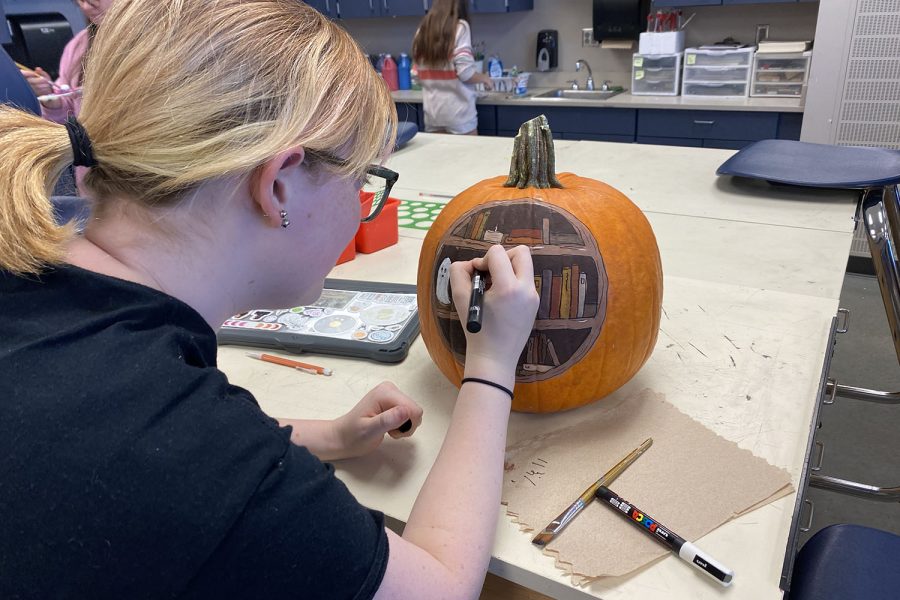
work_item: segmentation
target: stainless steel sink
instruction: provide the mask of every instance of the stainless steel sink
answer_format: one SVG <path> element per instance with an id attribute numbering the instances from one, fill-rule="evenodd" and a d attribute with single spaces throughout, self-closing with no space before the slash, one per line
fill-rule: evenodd
<path id="1" fill-rule="evenodd" d="M 581 99 L 579 100 L 605 100 L 623 92 L 623 90 L 616 91 L 606 90 L 583 90 L 561 89 L 554 89 L 531 97 L 535 98 L 539 98 L 543 99 L 552 98 Z"/>

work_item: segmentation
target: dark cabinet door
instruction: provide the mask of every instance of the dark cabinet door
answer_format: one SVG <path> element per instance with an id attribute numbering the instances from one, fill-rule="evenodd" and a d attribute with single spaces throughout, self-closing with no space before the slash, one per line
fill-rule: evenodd
<path id="1" fill-rule="evenodd" d="M 338 16 L 337 11 L 337 0 L 307 0 L 306 3 L 326 16 L 330 18 L 335 18 Z"/>
<path id="2" fill-rule="evenodd" d="M 372 0 L 381 5 L 380 9 L 382 16 L 424 16 L 427 10 L 425 0 Z"/>
<path id="3" fill-rule="evenodd" d="M 533 0 L 469 0 L 470 4 L 470 10 L 476 13 L 502 13 L 529 10 L 533 10 Z"/>
<path id="4" fill-rule="evenodd" d="M 377 17 L 381 15 L 380 6 L 381 0 L 340 0 L 339 15 L 342 18 L 360 18 Z"/>

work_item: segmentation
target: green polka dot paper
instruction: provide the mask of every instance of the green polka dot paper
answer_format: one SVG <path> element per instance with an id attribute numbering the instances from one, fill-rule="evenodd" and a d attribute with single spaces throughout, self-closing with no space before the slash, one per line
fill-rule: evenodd
<path id="1" fill-rule="evenodd" d="M 402 200 L 398 210 L 398 223 L 400 227 L 424 231 L 428 230 L 445 205 L 441 203 L 409 200 Z"/>

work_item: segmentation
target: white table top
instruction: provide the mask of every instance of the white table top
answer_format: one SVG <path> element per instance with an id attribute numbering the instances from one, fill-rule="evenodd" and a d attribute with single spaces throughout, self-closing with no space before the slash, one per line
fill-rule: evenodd
<path id="1" fill-rule="evenodd" d="M 560 141 L 556 144 L 558 169 L 604 179 L 626 192 L 648 215 L 659 242 L 665 276 L 664 310 L 657 350 L 643 368 L 617 395 L 647 387 L 665 393 L 668 401 L 715 432 L 788 471 L 798 483 L 831 320 L 835 313 L 852 235 L 853 195 L 795 192 L 716 180 L 713 172 L 731 151 L 587 142 Z M 335 369 L 334 377 L 313 377 L 245 358 L 241 348 L 220 348 L 220 365 L 234 383 L 251 389 L 267 412 L 280 417 L 333 418 L 349 409 L 367 390 L 383 379 L 391 379 L 424 406 L 426 418 L 415 436 L 407 440 L 389 440 L 373 456 L 337 463 L 338 474 L 363 503 L 404 522 L 444 437 L 456 391 L 437 371 L 420 339 L 413 344 L 408 358 L 400 365 L 379 365 L 326 356 L 317 361 Z M 498 508 L 499 525 L 491 565 L 492 572 L 555 598 L 780 598 L 779 581 L 794 499 L 793 494 L 722 526 L 701 539 L 701 547 L 736 571 L 734 586 L 722 589 L 670 556 L 632 575 L 576 589 Z M 507 139 L 422 135 L 387 163 L 402 175 L 395 197 L 418 200 L 418 193 L 453 194 L 481 179 L 507 173 L 511 142 Z M 402 228 L 399 244 L 334 268 L 332 277 L 415 283 L 421 232 Z M 590 407 L 552 415 L 513 414 L 509 428 L 509 443 L 584 419 Z M 672 340 L 689 341 L 704 352 L 681 352 Z"/>

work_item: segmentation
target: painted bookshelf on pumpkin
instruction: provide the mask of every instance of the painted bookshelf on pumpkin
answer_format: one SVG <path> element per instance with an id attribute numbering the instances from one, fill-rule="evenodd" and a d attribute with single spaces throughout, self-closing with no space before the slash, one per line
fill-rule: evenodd
<path id="1" fill-rule="evenodd" d="M 600 334 L 606 314 L 608 278 L 597 244 L 584 224 L 564 209 L 535 199 L 522 199 L 485 203 L 459 217 L 449 228 L 439 244 L 436 264 L 433 306 L 440 332 L 458 360 L 463 364 L 466 345 L 464 332 L 452 302 L 449 287 L 449 265 L 451 261 L 466 260 L 482 256 L 492 244 L 501 244 L 507 247 L 523 244 L 531 247 L 534 266 L 534 281 L 540 300 L 533 330 L 518 362 L 517 381 L 526 382 L 549 379 L 565 371 L 587 353 Z"/>

